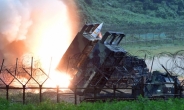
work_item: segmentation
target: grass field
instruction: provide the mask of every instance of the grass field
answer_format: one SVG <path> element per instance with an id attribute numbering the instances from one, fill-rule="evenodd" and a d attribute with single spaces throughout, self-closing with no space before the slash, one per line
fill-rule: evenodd
<path id="1" fill-rule="evenodd" d="M 64 102 L 58 103 L 53 103 L 49 101 L 47 101 L 37 104 L 27 104 L 25 105 L 17 103 L 12 103 L 7 101 L 3 99 L 0 99 L 0 106 L 1 110 L 183 110 L 184 108 L 184 99 L 175 99 L 163 100 L 151 101 L 145 98 L 142 98 L 142 97 L 135 101 L 124 101 L 100 102 L 88 103 L 90 102 L 83 102 L 77 105 L 76 105 L 69 103 Z"/>
<path id="2" fill-rule="evenodd" d="M 130 44 L 122 45 L 123 48 L 128 52 L 133 55 L 139 56 L 142 57 L 146 54 L 151 54 L 149 55 L 154 56 L 164 52 L 172 53 L 173 54 L 178 51 L 183 50 L 184 50 L 184 43 L 181 42 L 183 41 L 177 41 L 177 42 L 165 44 L 158 43 L 154 44 L 155 43 L 143 44 Z"/>

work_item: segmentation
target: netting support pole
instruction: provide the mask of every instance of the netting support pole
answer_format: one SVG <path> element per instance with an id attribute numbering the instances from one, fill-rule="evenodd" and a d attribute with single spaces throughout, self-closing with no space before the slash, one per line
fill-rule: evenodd
<path id="1" fill-rule="evenodd" d="M 25 89 L 26 89 L 24 84 L 23 87 L 23 104 L 25 104 Z"/>
<path id="2" fill-rule="evenodd" d="M 42 101 L 42 85 L 39 85 L 39 98 L 41 104 Z"/>
<path id="3" fill-rule="evenodd" d="M 59 86 L 57 86 L 57 103 L 59 103 Z"/>
<path id="4" fill-rule="evenodd" d="M 75 87 L 74 95 L 75 99 L 75 105 L 77 105 L 77 88 Z"/>
<path id="5" fill-rule="evenodd" d="M 6 85 L 6 99 L 9 100 L 9 85 Z"/>

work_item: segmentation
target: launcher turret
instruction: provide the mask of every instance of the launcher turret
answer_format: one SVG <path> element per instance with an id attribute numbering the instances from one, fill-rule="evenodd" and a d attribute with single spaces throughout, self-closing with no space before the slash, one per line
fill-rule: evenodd
<path id="1" fill-rule="evenodd" d="M 83 66 L 81 66 L 79 70 L 75 76 L 72 80 L 70 87 L 71 88 L 77 87 L 80 88 L 85 88 L 87 89 L 83 89 L 77 90 L 78 94 L 89 93 L 93 93 L 94 91 L 94 87 L 97 88 L 95 92 L 98 93 L 105 87 L 112 86 L 112 84 L 119 85 L 117 84 L 123 83 L 127 84 L 129 82 L 128 81 L 132 80 L 131 86 L 134 83 L 139 83 L 138 77 L 139 78 L 144 75 L 148 75 L 148 70 L 146 65 L 143 59 L 138 59 L 137 57 L 133 56 L 129 56 L 129 54 L 120 46 L 119 45 L 121 41 L 125 36 L 125 34 L 121 32 L 116 32 L 108 31 L 103 36 L 101 41 L 98 41 L 86 60 L 85 61 Z"/>
<path id="2" fill-rule="evenodd" d="M 143 74 L 147 74 L 147 70 L 148 70 L 144 61 L 134 56 L 129 56 L 129 54 L 120 46 L 119 45 L 121 41 L 125 36 L 125 34 L 121 32 L 114 32 L 110 31 L 106 32 L 102 38 L 102 39 L 97 36 L 98 37 L 95 36 L 99 34 L 102 24 L 86 24 L 82 29 L 76 36 L 65 53 L 60 62 L 59 69 L 71 75 L 73 78 L 70 84 L 70 89 L 78 87 L 81 88 L 86 88 L 84 89 L 77 90 L 78 95 L 79 94 L 88 93 L 92 93 L 94 92 L 93 87 L 97 87 L 96 93 L 99 93 L 104 87 L 111 86 L 112 83 L 118 85 L 123 83 L 127 85 L 129 81 L 131 86 L 134 83 L 139 83 L 137 79 L 141 77 Z"/>
<path id="3" fill-rule="evenodd" d="M 125 36 L 125 34 L 121 32 L 117 32 L 107 31 L 100 39 L 99 35 L 102 25 L 103 24 L 86 24 L 82 29 L 76 36 L 65 53 L 60 62 L 59 69 L 69 74 L 73 77 L 70 83 L 69 88 L 79 95 L 86 96 L 93 94 L 99 95 L 103 92 L 107 94 L 111 94 L 113 90 L 104 90 L 104 89 L 117 87 L 124 88 L 131 87 L 132 89 L 131 94 L 130 92 L 130 97 L 136 97 L 141 94 L 148 94 L 153 92 L 150 91 L 156 91 L 148 86 L 143 85 L 149 83 L 149 79 L 151 75 L 148 69 L 144 59 L 139 58 L 131 55 L 125 50 L 121 44 L 121 42 Z M 123 92 L 124 91 L 117 90 L 119 93 L 124 94 L 123 97 L 128 95 Z M 150 94 L 146 96 L 151 96 Z M 74 89 L 79 88 L 81 89 Z"/>
<path id="4" fill-rule="evenodd" d="M 139 59 L 135 56 L 131 56 L 120 46 L 119 45 L 121 41 L 125 36 L 125 34 L 121 32 L 115 32 L 109 31 L 104 34 L 102 38 L 103 39 L 99 38 L 98 33 L 99 35 L 102 25 L 103 24 L 86 24 L 82 29 L 76 36 L 71 44 L 65 53 L 60 62 L 59 69 L 73 76 L 72 80 L 69 87 L 73 90 L 73 88 L 86 88 L 84 89 L 78 89 L 77 92 L 79 94 L 89 93 L 93 93 L 94 91 L 94 87 L 98 88 L 95 93 L 99 93 L 104 87 L 112 86 L 112 84 L 118 84 L 123 83 L 127 85 L 127 83 L 131 81 L 131 85 L 133 85 L 133 83 L 139 83 L 138 78 L 144 74 L 147 74 L 147 67 L 143 59 Z"/>

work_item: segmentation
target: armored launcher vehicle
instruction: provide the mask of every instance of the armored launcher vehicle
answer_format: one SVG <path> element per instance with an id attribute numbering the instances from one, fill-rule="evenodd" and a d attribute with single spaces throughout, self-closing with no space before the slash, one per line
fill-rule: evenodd
<path id="1" fill-rule="evenodd" d="M 148 68 L 145 62 L 145 59 L 138 58 L 137 56 L 133 56 L 128 53 L 123 47 L 119 45 L 125 36 L 125 34 L 121 32 L 115 32 L 109 31 L 104 34 L 102 38 L 98 35 L 94 37 L 93 33 L 100 34 L 100 29 L 102 26 L 102 24 L 85 24 L 81 30 L 76 36 L 68 48 L 60 61 L 58 68 L 59 70 L 67 73 L 71 75 L 72 77 L 69 88 L 74 91 L 78 95 L 86 97 L 84 98 L 97 97 L 108 97 L 115 96 L 116 91 L 116 97 L 129 98 L 135 98 L 141 94 L 141 95 L 149 97 L 154 97 L 155 94 L 161 96 L 161 92 L 163 93 L 162 96 L 166 93 L 169 94 L 178 93 L 180 83 L 176 77 L 172 76 L 163 75 L 160 73 L 151 73 Z M 161 77 L 161 80 L 156 82 L 155 80 Z M 168 80 L 170 84 L 163 84 L 168 82 Z"/>

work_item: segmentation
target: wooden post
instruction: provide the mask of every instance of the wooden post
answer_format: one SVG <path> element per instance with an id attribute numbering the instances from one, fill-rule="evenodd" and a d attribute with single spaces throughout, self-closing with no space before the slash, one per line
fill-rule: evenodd
<path id="1" fill-rule="evenodd" d="M 144 89 L 145 77 L 143 75 L 141 78 L 141 94 L 143 98 L 144 96 Z"/>
<path id="2" fill-rule="evenodd" d="M 74 90 L 75 89 L 74 93 L 75 101 L 75 105 L 77 105 L 77 96 L 76 91 L 77 93 L 77 88 L 75 86 Z"/>
<path id="3" fill-rule="evenodd" d="M 57 103 L 59 103 L 59 86 L 57 86 Z"/>
<path id="4" fill-rule="evenodd" d="M 113 84 L 113 96 L 115 100 L 116 97 L 116 85 Z"/>
<path id="5" fill-rule="evenodd" d="M 39 98 L 41 104 L 42 101 L 42 85 L 39 85 L 39 93 L 40 97 Z"/>
<path id="6" fill-rule="evenodd" d="M 25 104 L 25 85 L 23 85 L 23 104 Z"/>

